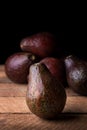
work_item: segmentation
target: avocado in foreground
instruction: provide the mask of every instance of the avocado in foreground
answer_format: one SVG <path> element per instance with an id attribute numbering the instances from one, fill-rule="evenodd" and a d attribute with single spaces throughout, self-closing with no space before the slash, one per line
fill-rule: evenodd
<path id="1" fill-rule="evenodd" d="M 32 65 L 31 64 L 30 71 L 28 79 L 28 83 L 27 94 L 26 98 L 27 104 L 32 113 L 33 113 L 39 117 L 41 118 L 48 119 L 56 119 L 54 118 L 58 117 L 59 113 L 60 113 L 63 111 L 66 101 L 66 95 L 65 90 L 61 83 L 57 80 L 56 79 L 50 72 L 45 65 L 40 63 L 37 63 Z"/>

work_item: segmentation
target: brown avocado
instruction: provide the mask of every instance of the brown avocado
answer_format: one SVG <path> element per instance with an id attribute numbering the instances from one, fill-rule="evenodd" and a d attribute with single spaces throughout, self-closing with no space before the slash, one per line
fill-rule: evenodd
<path id="1" fill-rule="evenodd" d="M 50 72 L 44 64 L 38 63 L 37 64 L 33 64 L 30 68 L 29 78 L 28 81 L 27 96 L 26 98 L 27 104 L 32 113 L 33 113 L 39 117 L 41 118 L 48 119 L 56 119 L 54 118 L 58 117 L 59 113 L 60 113 L 63 111 L 66 101 L 66 95 L 65 90 L 61 83 L 57 80 L 56 79 Z"/>

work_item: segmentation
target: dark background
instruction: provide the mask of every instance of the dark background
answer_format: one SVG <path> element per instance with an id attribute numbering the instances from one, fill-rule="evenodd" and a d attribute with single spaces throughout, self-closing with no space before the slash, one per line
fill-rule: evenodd
<path id="1" fill-rule="evenodd" d="M 48 10 L 48 6 L 43 8 L 40 6 L 38 7 L 41 7 L 39 10 L 37 6 L 36 7 L 36 8 L 30 4 L 23 3 L 22 6 L 19 2 L 19 4 L 10 3 L 8 7 L 7 3 L 8 5 L 8 2 L 4 4 L 0 12 L 0 64 L 4 64 L 7 58 L 11 55 L 17 52 L 21 51 L 20 46 L 20 42 L 23 38 L 39 32 L 47 31 L 53 33 L 56 37 L 60 39 L 61 43 L 61 48 L 63 48 L 65 56 L 66 55 L 73 54 L 78 56 L 86 60 L 87 60 L 87 50 L 86 46 L 87 42 L 87 35 L 86 31 L 82 31 L 86 28 L 85 27 L 84 19 L 83 18 L 83 22 L 79 23 L 79 20 L 78 22 L 74 21 L 68 21 L 67 25 L 64 17 L 64 19 L 61 19 L 59 16 L 60 11 L 59 13 L 57 10 L 53 10 L 57 8 L 55 7 L 50 7 L 50 5 Z M 61 15 L 62 17 L 63 18 L 63 15 Z M 26 6 L 27 4 L 28 6 L 28 7 Z M 30 9 L 29 11 L 29 7 Z M 38 9 L 38 11 L 36 10 Z M 69 27 L 69 31 L 68 29 Z M 70 20 L 70 17 L 69 18 Z"/>
<path id="2" fill-rule="evenodd" d="M 46 27 L 42 28 L 38 27 L 38 29 L 32 28 L 31 30 L 30 27 L 27 27 L 27 29 L 24 25 L 23 27 L 23 31 L 21 28 L 17 28 L 17 26 L 15 30 L 15 28 L 9 29 L 9 33 L 7 28 L 6 32 L 5 30 L 4 32 L 1 36 L 0 51 L 0 64 L 4 64 L 7 58 L 8 57 L 13 54 L 17 52 L 20 52 L 21 51 L 20 46 L 20 42 L 24 37 L 29 36 L 36 33 L 44 31 L 48 31 L 52 33 L 58 38 L 60 39 L 61 43 L 61 47 L 64 51 L 63 53 L 66 55 L 73 54 L 82 58 L 86 60 L 87 60 L 87 51 L 86 44 L 87 42 L 86 33 L 80 32 L 73 32 L 75 33 L 69 32 L 60 32 L 56 31 L 56 28 L 55 30 L 51 30 L 51 29 Z"/>
<path id="3" fill-rule="evenodd" d="M 64 52 L 62 52 L 66 55 L 73 54 L 86 60 L 87 60 L 87 47 L 86 49 L 87 38 L 86 33 L 80 32 L 67 32 L 61 31 L 63 32 L 56 30 L 55 26 L 53 31 L 51 27 L 48 28 L 47 26 L 43 27 L 41 27 L 39 26 L 37 30 L 37 28 L 33 28 L 32 26 L 32 28 L 29 26 L 26 28 L 23 24 L 22 29 L 17 27 L 15 28 L 13 27 L 9 29 L 8 27 L 1 35 L 0 50 L 0 64 L 4 64 L 7 58 L 8 57 L 13 54 L 17 52 L 20 52 L 21 51 L 20 46 L 20 42 L 23 38 L 39 32 L 46 31 L 53 33 L 56 37 L 60 39 L 61 43 L 61 48 L 62 48 Z"/>

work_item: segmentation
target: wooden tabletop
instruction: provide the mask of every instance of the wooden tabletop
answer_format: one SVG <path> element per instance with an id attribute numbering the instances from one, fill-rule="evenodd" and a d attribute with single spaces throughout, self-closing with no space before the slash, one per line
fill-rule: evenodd
<path id="1" fill-rule="evenodd" d="M 16 84 L 9 80 L 5 74 L 4 70 L 4 66 L 0 66 L 0 130 L 87 130 L 87 97 L 78 95 L 69 89 L 66 89 L 67 95 L 67 100 L 63 113 L 60 114 L 58 119 L 56 120 L 43 120 L 31 113 L 26 104 L 26 100 L 25 98 L 27 85 L 22 85 Z"/>

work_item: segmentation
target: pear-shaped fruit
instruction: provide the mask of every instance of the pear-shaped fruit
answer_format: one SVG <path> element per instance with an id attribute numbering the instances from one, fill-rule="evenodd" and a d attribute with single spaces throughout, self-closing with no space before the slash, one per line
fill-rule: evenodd
<path id="1" fill-rule="evenodd" d="M 83 95 L 87 95 L 87 62 L 82 60 L 83 59 L 80 59 L 75 56 L 71 56 L 73 55 L 66 57 L 65 60 L 66 72 L 67 80 L 69 87 L 73 89 L 73 90 L 79 94 Z"/>
<path id="2" fill-rule="evenodd" d="M 14 82 L 19 83 L 27 83 L 27 78 L 29 71 L 28 72 L 30 65 L 31 65 L 38 61 L 38 58 L 34 55 L 30 53 L 20 52 L 18 53 L 16 53 L 7 58 L 5 65 L 5 71 L 9 79 L 10 79 Z"/>
<path id="3" fill-rule="evenodd" d="M 42 118 L 50 119 L 58 117 L 59 113 L 61 113 L 65 105 L 66 101 L 66 95 L 64 87 L 60 84 L 61 83 L 56 80 L 56 79 L 50 72 L 44 64 L 38 63 L 37 64 L 33 64 L 30 68 L 29 78 L 28 82 L 29 81 L 27 92 L 27 96 L 26 101 L 27 99 L 27 104 L 32 113 L 33 113 L 38 116 Z"/>
<path id="4" fill-rule="evenodd" d="M 61 51 L 60 47 L 56 47 L 61 43 L 58 41 L 58 44 L 55 37 L 53 34 L 46 32 L 40 32 L 42 33 L 38 33 L 23 39 L 20 44 L 21 49 L 24 51 L 30 52 L 39 56 L 43 58 L 44 57 L 52 56 L 55 55 L 56 51 L 58 52 L 56 53 L 60 55 Z"/>
<path id="5" fill-rule="evenodd" d="M 60 81 L 65 87 L 66 85 L 66 77 L 65 68 L 63 60 L 51 57 L 47 57 L 43 59 L 39 62 L 45 64 L 46 66 L 56 79 Z"/>

